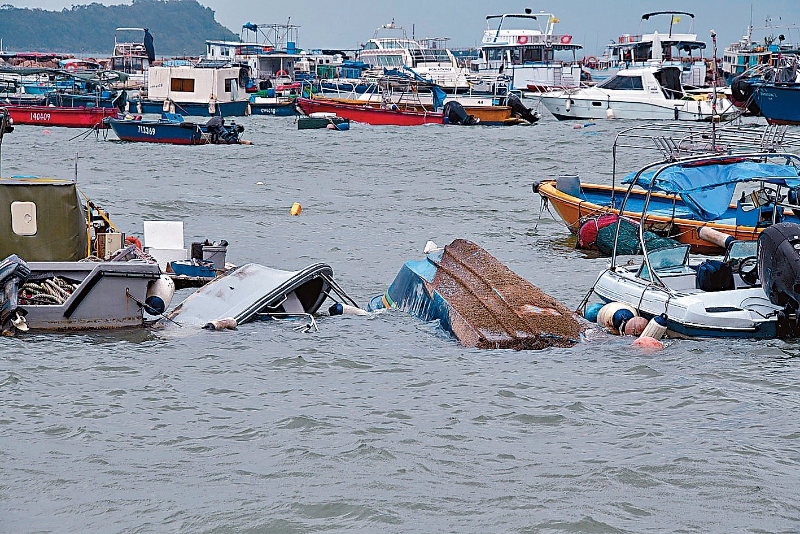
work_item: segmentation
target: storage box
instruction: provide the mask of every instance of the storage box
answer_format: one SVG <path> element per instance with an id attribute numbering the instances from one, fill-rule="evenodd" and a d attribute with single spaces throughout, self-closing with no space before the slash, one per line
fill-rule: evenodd
<path id="1" fill-rule="evenodd" d="M 124 240 L 124 234 L 120 233 L 101 233 L 96 236 L 96 242 L 97 256 L 104 260 L 108 259 L 114 252 L 123 248 Z"/>
<path id="2" fill-rule="evenodd" d="M 227 246 L 203 246 L 202 250 L 203 252 L 203 260 L 211 261 L 214 265 L 214 269 L 222 271 L 225 270 L 226 254 Z"/>

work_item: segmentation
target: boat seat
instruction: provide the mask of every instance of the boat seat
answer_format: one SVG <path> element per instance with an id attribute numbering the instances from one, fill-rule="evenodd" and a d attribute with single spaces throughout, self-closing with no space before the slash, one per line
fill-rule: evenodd
<path id="1" fill-rule="evenodd" d="M 583 196 L 580 184 L 580 180 L 578 176 L 561 176 L 556 179 L 556 186 L 558 190 L 568 195 L 575 197 L 581 197 Z"/>

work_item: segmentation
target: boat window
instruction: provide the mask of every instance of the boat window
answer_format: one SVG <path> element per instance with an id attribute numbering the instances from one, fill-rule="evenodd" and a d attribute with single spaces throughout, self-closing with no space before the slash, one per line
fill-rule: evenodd
<path id="1" fill-rule="evenodd" d="M 230 79 L 225 79 L 225 92 L 230 92 L 232 91 L 233 83 L 237 80 L 234 78 L 228 78 Z"/>
<path id="2" fill-rule="evenodd" d="M 494 48 L 490 48 L 486 50 L 486 59 L 489 61 L 500 61 L 504 59 L 503 54 L 504 49 Z"/>
<path id="3" fill-rule="evenodd" d="M 11 203 L 12 230 L 16 235 L 25 236 L 32 236 L 37 234 L 37 219 L 36 204 L 33 202 L 26 202 L 16 201 Z"/>
<path id="4" fill-rule="evenodd" d="M 736 240 L 730 243 L 724 262 L 733 259 L 743 259 L 747 257 L 752 257 L 757 256 L 757 240 Z"/>
<path id="5" fill-rule="evenodd" d="M 376 43 L 372 42 L 368 42 L 364 47 L 365 50 L 371 50 L 378 49 L 378 45 Z"/>
<path id="6" fill-rule="evenodd" d="M 643 90 L 642 78 L 639 76 L 615 76 L 601 83 L 596 87 L 612 90 Z"/>
<path id="7" fill-rule="evenodd" d="M 171 78 L 171 91 L 178 92 L 194 92 L 195 83 L 195 79 Z"/>
<path id="8" fill-rule="evenodd" d="M 648 258 L 653 269 L 657 271 L 678 267 L 682 267 L 688 263 L 688 258 L 690 245 L 684 244 L 675 246 L 663 248 L 648 252 Z M 643 261 L 639 277 L 650 280 L 647 264 Z"/>

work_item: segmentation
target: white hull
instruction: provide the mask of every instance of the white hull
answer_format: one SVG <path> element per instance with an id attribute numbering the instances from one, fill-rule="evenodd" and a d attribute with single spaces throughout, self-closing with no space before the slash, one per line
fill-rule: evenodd
<path id="1" fill-rule="evenodd" d="M 736 336 L 757 337 L 760 332 L 774 330 L 774 314 L 784 309 L 770 302 L 761 286 L 749 287 L 741 283 L 737 276 L 737 289 L 725 291 L 707 292 L 694 288 L 695 272 L 677 273 L 673 276 L 666 277 L 668 283 L 677 293 L 672 296 L 635 275 L 639 266 L 632 269 L 618 266 L 616 271 L 604 271 L 599 277 L 594 288 L 595 293 L 607 302 L 623 302 L 637 308 L 643 316 L 654 316 L 666 313 L 671 324 L 670 329 L 677 334 L 690 335 Z M 766 319 L 770 314 L 772 318 Z"/>
<path id="2" fill-rule="evenodd" d="M 563 91 L 547 93 L 541 96 L 541 102 L 553 115 L 560 119 L 600 119 L 613 118 L 624 119 L 709 121 L 714 113 L 711 100 L 677 100 L 664 98 L 657 94 L 653 95 L 631 91 L 605 91 L 594 87 L 573 92 Z M 724 118 L 735 113 L 736 109 L 729 100 L 717 97 L 716 115 Z"/>

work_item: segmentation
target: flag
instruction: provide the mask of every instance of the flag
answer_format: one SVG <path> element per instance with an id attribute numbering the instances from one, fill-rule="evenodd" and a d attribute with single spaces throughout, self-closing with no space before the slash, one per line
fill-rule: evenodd
<path id="1" fill-rule="evenodd" d="M 672 24 L 676 24 L 680 22 L 681 18 L 681 16 L 673 15 L 672 18 Z"/>
<path id="2" fill-rule="evenodd" d="M 548 21 L 548 22 L 552 24 L 559 23 L 560 21 L 558 18 L 554 17 L 550 17 Z"/>

